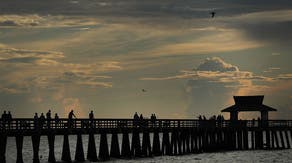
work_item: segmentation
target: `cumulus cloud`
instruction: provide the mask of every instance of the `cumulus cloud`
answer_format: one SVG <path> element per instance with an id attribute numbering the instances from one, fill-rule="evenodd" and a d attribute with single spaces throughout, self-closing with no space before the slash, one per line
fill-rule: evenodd
<path id="1" fill-rule="evenodd" d="M 221 72 L 232 71 L 239 71 L 239 69 L 238 67 L 225 62 L 220 58 L 218 57 L 214 57 L 212 58 L 208 58 L 195 69 L 198 71 L 217 71 Z"/>
<path id="2" fill-rule="evenodd" d="M 145 77 L 140 79 L 143 80 L 165 80 L 180 79 L 184 79 L 201 80 L 199 79 L 209 80 L 213 82 L 219 82 L 229 84 L 227 83 L 232 83 L 237 82 L 239 87 L 241 85 L 239 81 L 248 80 L 255 80 L 268 81 L 272 81 L 275 79 L 267 77 L 253 74 L 253 72 L 239 70 L 238 66 L 236 66 L 226 62 L 222 59 L 218 57 L 214 57 L 210 58 L 207 58 L 195 68 L 192 70 L 182 70 L 180 74 L 174 76 L 162 77 Z M 245 86 L 245 83 L 244 85 L 241 86 Z"/>

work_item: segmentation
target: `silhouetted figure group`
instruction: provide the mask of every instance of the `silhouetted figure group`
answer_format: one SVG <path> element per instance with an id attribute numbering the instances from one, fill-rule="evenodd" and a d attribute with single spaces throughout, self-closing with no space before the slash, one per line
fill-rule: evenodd
<path id="1" fill-rule="evenodd" d="M 1 117 L 2 121 L 3 126 L 2 124 L 2 126 L 5 130 L 7 126 L 8 129 L 10 129 L 12 120 L 12 116 L 10 111 L 9 110 L 7 114 L 6 111 L 4 111 Z"/>
<path id="2" fill-rule="evenodd" d="M 206 125 L 210 126 L 214 126 L 214 128 L 217 124 L 218 127 L 222 127 L 224 120 L 224 116 L 222 115 L 214 115 L 209 118 L 207 122 L 207 118 L 205 116 L 199 115 L 198 118 L 199 122 L 199 126 L 201 127 L 205 127 Z"/>
<path id="3" fill-rule="evenodd" d="M 39 115 L 38 117 L 38 113 L 35 113 L 34 118 L 34 125 L 35 129 L 39 129 L 39 128 L 41 129 L 45 127 L 46 124 L 46 128 L 50 129 L 52 127 L 51 125 L 52 123 L 51 110 L 48 110 L 47 114 L 46 112 L 46 118 L 44 114 L 45 113 L 41 113 L 40 117 Z M 59 125 L 59 121 L 60 123 L 59 117 L 57 113 L 55 113 L 55 127 L 56 129 Z"/>
<path id="4" fill-rule="evenodd" d="M 141 126 L 139 127 L 143 126 L 147 126 L 148 124 L 148 120 L 147 122 L 141 113 L 140 115 L 140 117 L 136 111 L 133 117 L 133 126 L 136 127 Z M 154 126 L 156 121 L 156 119 L 157 119 L 155 114 L 151 114 L 150 120 L 152 124 L 152 126 Z"/>

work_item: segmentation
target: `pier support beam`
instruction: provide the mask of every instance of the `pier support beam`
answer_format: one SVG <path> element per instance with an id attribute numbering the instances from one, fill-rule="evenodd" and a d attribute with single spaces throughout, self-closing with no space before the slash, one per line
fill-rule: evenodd
<path id="1" fill-rule="evenodd" d="M 115 132 L 113 133 L 112 134 L 111 142 L 110 157 L 119 158 L 120 158 L 120 150 L 118 138 L 118 134 Z"/>
<path id="2" fill-rule="evenodd" d="M 53 163 L 57 162 L 56 161 L 54 151 L 55 134 L 54 133 L 50 133 L 47 135 L 49 147 L 49 153 L 48 162 Z"/>
<path id="3" fill-rule="evenodd" d="M 17 158 L 16 163 L 23 163 L 23 156 L 22 152 L 23 146 L 23 136 L 24 135 L 20 134 L 16 136 L 16 140 L 17 154 Z"/>
<path id="4" fill-rule="evenodd" d="M 291 147 L 288 134 L 288 130 L 285 130 L 285 135 L 287 146 L 288 149 L 292 148 Z"/>
<path id="5" fill-rule="evenodd" d="M 285 144 L 284 139 L 283 132 L 280 128 L 279 132 L 281 141 L 281 148 L 284 149 L 285 149 Z"/>
<path id="6" fill-rule="evenodd" d="M 90 161 L 94 162 L 98 160 L 97 157 L 96 147 L 95 142 L 94 134 L 95 133 L 91 132 L 89 134 L 88 146 L 87 155 L 87 159 Z"/>
<path id="7" fill-rule="evenodd" d="M 145 157 L 152 156 L 151 147 L 150 138 L 149 131 L 145 130 L 143 133 L 142 148 L 142 155 Z"/>
<path id="8" fill-rule="evenodd" d="M 140 140 L 139 131 L 138 129 L 134 129 L 132 135 L 132 140 L 131 151 L 131 155 L 137 157 L 141 157 L 141 145 Z"/>
<path id="9" fill-rule="evenodd" d="M 7 135 L 4 133 L 0 133 L 0 162 L 2 163 L 6 163 L 6 156 L 5 158 L 6 153 L 7 139 Z"/>
<path id="10" fill-rule="evenodd" d="M 131 156 L 130 147 L 129 136 L 127 131 L 124 131 L 123 134 L 122 143 L 121 156 L 126 158 L 130 158 Z"/>
<path id="11" fill-rule="evenodd" d="M 265 131 L 266 145 L 266 149 L 270 149 L 271 147 L 270 134 L 270 133 L 269 129 L 266 129 Z"/>
<path id="12" fill-rule="evenodd" d="M 165 155 L 172 155 L 171 147 L 170 144 L 169 135 L 168 131 L 164 131 L 163 133 L 162 148 L 162 154 Z"/>
<path id="13" fill-rule="evenodd" d="M 276 149 L 280 148 L 279 144 L 278 135 L 276 130 L 274 130 L 272 131 L 275 142 L 275 147 Z"/>
<path id="14" fill-rule="evenodd" d="M 71 158 L 70 151 L 69 141 L 68 134 L 64 134 L 63 147 L 62 152 L 62 156 L 61 160 L 65 162 L 71 162 Z"/>
<path id="15" fill-rule="evenodd" d="M 173 154 L 174 155 L 178 155 L 178 135 L 179 137 L 178 133 L 179 135 L 178 131 L 174 130 L 173 129 L 171 136 L 171 150 Z"/>
<path id="16" fill-rule="evenodd" d="M 75 154 L 75 161 L 82 162 L 84 162 L 85 161 L 84 152 L 82 140 L 82 136 L 80 132 L 79 134 L 78 132 L 77 137 L 76 151 Z"/>
<path id="17" fill-rule="evenodd" d="M 106 161 L 110 159 L 108 145 L 107 140 L 107 136 L 106 132 L 102 132 L 101 135 L 100 142 L 99 155 L 99 159 L 102 161 Z"/>
<path id="18" fill-rule="evenodd" d="M 190 131 L 188 130 L 187 129 L 185 137 L 186 141 L 185 139 L 186 145 L 186 153 L 191 153 L 190 146 Z"/>
<path id="19" fill-rule="evenodd" d="M 41 134 L 37 133 L 33 135 L 32 135 L 31 139 L 32 137 L 33 152 L 33 163 L 40 163 L 39 156 L 39 151 L 40 139 L 40 135 Z"/>
<path id="20" fill-rule="evenodd" d="M 248 130 L 247 129 L 243 129 L 243 148 L 244 150 L 248 150 L 249 148 L 248 134 Z"/>
<path id="21" fill-rule="evenodd" d="M 158 156 L 162 155 L 161 154 L 160 144 L 159 135 L 159 131 L 154 131 L 153 143 L 152 148 L 153 146 L 152 151 L 153 155 Z"/>

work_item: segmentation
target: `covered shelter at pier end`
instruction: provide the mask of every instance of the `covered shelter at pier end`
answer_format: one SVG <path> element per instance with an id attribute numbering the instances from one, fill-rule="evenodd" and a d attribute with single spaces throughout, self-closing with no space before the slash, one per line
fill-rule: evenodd
<path id="1" fill-rule="evenodd" d="M 268 112 L 271 111 L 277 111 L 277 109 L 271 107 L 263 104 L 264 95 L 259 95 L 257 96 L 233 96 L 235 103 L 235 104 L 226 108 L 220 111 L 223 112 L 229 112 L 230 114 L 230 120 L 238 120 L 238 113 L 241 112 L 246 112 L 257 111 L 261 113 L 261 120 L 268 120 Z"/>

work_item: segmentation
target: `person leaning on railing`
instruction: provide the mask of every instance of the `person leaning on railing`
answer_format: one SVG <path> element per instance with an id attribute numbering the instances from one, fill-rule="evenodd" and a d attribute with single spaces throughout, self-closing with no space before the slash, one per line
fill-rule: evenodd
<path id="1" fill-rule="evenodd" d="M 74 126 L 73 116 L 75 119 L 76 117 L 73 110 L 71 110 L 68 115 L 68 127 L 71 128 Z"/>

